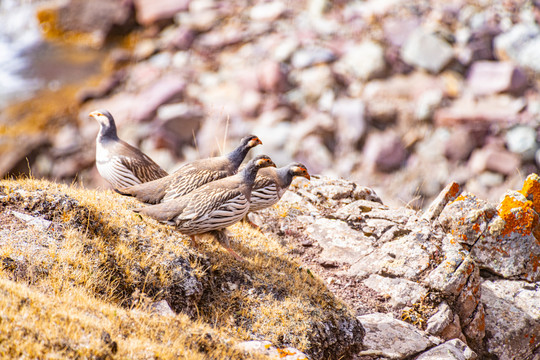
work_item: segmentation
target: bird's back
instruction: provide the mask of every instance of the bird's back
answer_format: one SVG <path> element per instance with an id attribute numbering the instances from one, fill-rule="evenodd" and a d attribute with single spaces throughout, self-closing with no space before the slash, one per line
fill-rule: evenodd
<path id="1" fill-rule="evenodd" d="M 116 189 L 132 186 L 154 180 L 166 176 L 167 172 L 158 165 L 149 157 L 138 149 L 119 139 L 115 140 L 101 141 L 98 138 L 96 149 L 96 165 L 100 174 Z"/>

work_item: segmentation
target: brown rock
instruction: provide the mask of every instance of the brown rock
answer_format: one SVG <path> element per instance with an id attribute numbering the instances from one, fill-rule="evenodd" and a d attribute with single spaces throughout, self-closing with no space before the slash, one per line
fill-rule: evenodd
<path id="1" fill-rule="evenodd" d="M 396 133 L 390 132 L 384 133 L 372 133 L 368 138 L 364 147 L 364 159 L 369 168 L 380 171 L 389 172 L 397 169 L 402 166 L 407 156 L 404 144 L 401 139 Z"/>
<path id="2" fill-rule="evenodd" d="M 285 90 L 287 83 L 287 76 L 283 68 L 280 63 L 274 61 L 268 60 L 260 64 L 257 70 L 257 74 L 259 89 L 264 92 L 279 92 Z"/>
<path id="3" fill-rule="evenodd" d="M 121 1 L 99 0 L 90 1 L 82 0 L 71 0 L 60 2 L 52 2 L 52 5 L 48 4 L 38 12 L 38 18 L 43 25 L 48 24 L 43 28 L 48 29 L 45 34 L 55 38 L 59 38 L 63 40 L 72 41 L 78 44 L 88 45 L 96 47 L 100 47 L 104 44 L 107 37 L 114 28 L 124 28 L 127 30 L 134 25 L 133 18 L 132 1 Z"/>
<path id="4" fill-rule="evenodd" d="M 468 127 L 463 127 L 461 126 L 454 129 L 445 144 L 444 155 L 449 159 L 453 161 L 463 161 L 469 158 L 470 155 L 475 148 L 483 143 L 483 135 L 486 131 L 481 129 L 474 130 Z"/>
<path id="5" fill-rule="evenodd" d="M 2 144 L 8 150 L 4 152 L 0 158 L 0 175 L 3 177 L 7 175 L 16 176 L 23 174 L 30 174 L 29 164 L 33 162 L 37 155 L 41 152 L 43 148 L 49 144 L 49 138 L 43 134 L 42 135 L 30 136 L 20 136 L 15 139 L 4 138 Z"/>
<path id="6" fill-rule="evenodd" d="M 494 60 L 493 41 L 494 37 L 500 33 L 500 29 L 493 27 L 487 26 L 473 32 L 467 44 L 467 48 L 469 51 L 469 62 L 472 62 L 480 60 Z"/>

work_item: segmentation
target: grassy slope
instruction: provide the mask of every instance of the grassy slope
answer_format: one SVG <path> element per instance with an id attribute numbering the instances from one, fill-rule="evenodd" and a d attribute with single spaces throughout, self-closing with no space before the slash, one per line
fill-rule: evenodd
<path id="1" fill-rule="evenodd" d="M 279 240 L 241 225 L 232 226 L 232 247 L 249 261 L 239 264 L 211 238 L 201 238 L 198 249 L 192 248 L 189 239 L 168 227 L 137 215 L 129 209 L 140 205 L 132 199 L 122 197 L 110 191 L 93 191 L 36 180 L 19 180 L 0 182 L 1 223 L 0 244 L 0 314 L 0 354 L 42 356 L 56 355 L 83 356 L 142 358 L 156 356 L 164 358 L 243 358 L 231 345 L 242 340 L 255 339 L 268 340 L 278 345 L 291 345 L 312 354 L 316 358 L 332 356 L 325 333 L 345 323 L 354 329 L 355 319 L 352 313 L 331 294 L 320 280 L 288 258 Z M 46 232 L 34 227 L 29 227 L 10 214 L 10 209 L 51 220 L 54 226 Z M 147 309 L 150 303 L 164 298 L 178 314 L 174 318 L 154 315 Z"/>

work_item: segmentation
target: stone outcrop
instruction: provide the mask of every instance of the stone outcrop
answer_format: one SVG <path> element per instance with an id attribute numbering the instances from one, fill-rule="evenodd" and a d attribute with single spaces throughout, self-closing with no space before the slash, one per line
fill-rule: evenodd
<path id="1" fill-rule="evenodd" d="M 448 358 L 467 359 L 479 356 L 494 356 L 502 359 L 519 350 L 526 357 L 538 352 L 538 339 L 533 335 L 540 324 L 534 300 L 538 297 L 538 267 L 535 260 L 540 254 L 538 235 L 538 175 L 532 174 L 526 180 L 522 190 L 509 192 L 497 207 L 463 190 L 457 183 L 450 183 L 423 213 L 405 208 L 393 209 L 384 205 L 374 193 L 347 181 L 316 177 L 310 182 L 296 183 L 293 191 L 287 193 L 275 208 L 264 210 L 252 216 L 267 231 L 271 231 L 297 246 L 292 250 L 331 279 L 329 286 L 339 294 L 344 283 L 356 283 L 382 296 L 386 309 L 395 315 L 392 321 L 407 321 L 423 331 L 421 346 L 396 346 L 396 352 L 388 345 L 397 341 L 390 332 L 381 330 L 382 324 L 393 317 L 374 320 L 374 314 L 366 314 L 359 317 L 366 328 L 366 348 L 360 354 L 400 359 L 419 354 L 445 340 L 453 342 L 431 350 L 424 357 L 446 354 Z M 502 311 L 520 316 L 512 324 L 504 325 Z M 359 304 L 358 311 L 366 312 Z M 440 341 L 430 342 L 433 337 Z"/>

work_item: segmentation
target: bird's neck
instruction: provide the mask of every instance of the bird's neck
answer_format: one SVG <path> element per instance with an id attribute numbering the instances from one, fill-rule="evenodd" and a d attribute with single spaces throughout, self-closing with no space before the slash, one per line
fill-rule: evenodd
<path id="1" fill-rule="evenodd" d="M 284 187 L 288 187 L 291 183 L 293 179 L 293 175 L 289 172 L 289 168 L 287 167 L 281 167 L 283 168 L 276 169 L 277 174 L 279 178 L 282 183 L 281 185 Z"/>
<path id="2" fill-rule="evenodd" d="M 243 181 L 249 184 L 253 184 L 254 181 L 257 175 L 257 173 L 259 169 L 256 165 L 252 164 L 249 164 L 243 169 L 242 173 Z"/>
<path id="3" fill-rule="evenodd" d="M 237 169 L 245 158 L 250 148 L 246 146 L 239 146 L 234 150 L 227 154 L 226 156 L 228 159 L 233 165 L 235 169 Z"/>
<path id="4" fill-rule="evenodd" d="M 116 127 L 114 125 L 110 126 L 101 126 L 100 129 L 98 140 L 102 142 L 108 140 L 117 140 L 118 138 Z"/>

